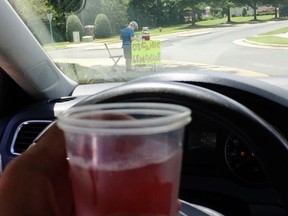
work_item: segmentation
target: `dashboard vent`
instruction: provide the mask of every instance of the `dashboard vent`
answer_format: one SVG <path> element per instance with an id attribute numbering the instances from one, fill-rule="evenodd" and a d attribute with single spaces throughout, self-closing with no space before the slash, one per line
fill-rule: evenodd
<path id="1" fill-rule="evenodd" d="M 62 98 L 53 99 L 49 100 L 49 103 L 59 103 L 66 102 L 76 99 L 76 97 L 60 97 Z"/>
<path id="2" fill-rule="evenodd" d="M 43 129 L 49 125 L 52 121 L 36 120 L 32 121 L 28 121 L 24 122 L 18 127 L 13 139 L 13 142 L 11 146 L 11 153 L 15 155 L 19 155 L 27 149 L 32 143 L 35 138 L 41 133 Z"/>

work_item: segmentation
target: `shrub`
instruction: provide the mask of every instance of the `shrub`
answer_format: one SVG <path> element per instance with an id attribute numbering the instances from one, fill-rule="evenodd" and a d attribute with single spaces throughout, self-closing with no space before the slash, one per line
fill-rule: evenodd
<path id="1" fill-rule="evenodd" d="M 214 20 L 215 18 L 211 15 L 206 15 L 202 17 L 202 20 L 205 21 Z"/>
<path id="2" fill-rule="evenodd" d="M 83 26 L 78 16 L 74 15 L 69 15 L 67 19 L 66 26 L 66 34 L 67 38 L 69 41 L 73 41 L 73 33 L 74 31 L 78 31 L 81 39 L 84 34 Z"/>
<path id="3" fill-rule="evenodd" d="M 244 18 L 247 14 L 247 10 L 248 9 L 244 8 L 242 10 L 242 15 Z"/>
<path id="4" fill-rule="evenodd" d="M 108 18 L 105 14 L 98 14 L 96 18 L 95 17 L 94 28 L 94 33 L 96 38 L 102 38 L 109 37 L 113 34 L 112 33 L 110 22 Z"/>
<path id="5" fill-rule="evenodd" d="M 282 17 L 287 17 L 288 15 L 288 5 L 286 6 L 284 6 L 280 7 L 279 12 L 279 16 Z"/>

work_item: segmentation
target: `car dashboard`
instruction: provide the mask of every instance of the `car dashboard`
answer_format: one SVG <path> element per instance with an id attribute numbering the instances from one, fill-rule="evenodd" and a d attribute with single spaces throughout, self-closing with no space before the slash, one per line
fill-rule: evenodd
<path id="1" fill-rule="evenodd" d="M 256 216 L 275 215 L 288 215 L 286 211 L 282 206 L 277 195 L 271 186 L 254 154 L 249 147 L 249 137 L 242 137 L 235 133 L 222 122 L 198 110 L 194 111 L 192 106 L 192 121 L 186 128 L 180 192 L 180 198 L 189 202 L 202 205 L 216 210 L 226 215 Z M 138 80 L 137 82 L 148 82 L 155 79 L 162 82 L 182 82 L 190 85 L 194 85 L 215 91 L 241 103 L 256 113 L 276 128 L 282 136 L 288 138 L 288 132 L 286 120 L 283 116 L 287 116 L 288 100 L 284 91 L 264 82 L 263 86 L 270 86 L 265 88 L 253 84 L 237 82 L 231 79 L 224 79 L 200 75 L 190 75 L 186 73 L 176 79 L 169 75 L 151 76 L 147 78 Z M 78 92 L 68 97 L 37 102 L 26 106 L 9 117 L 1 119 L 1 142 L 0 149 L 3 169 L 12 160 L 26 150 L 38 134 L 49 124 L 56 119 L 58 113 L 76 105 L 88 97 L 78 87 Z M 97 89 L 97 84 L 93 85 L 96 95 L 122 85 L 118 83 L 111 84 Z M 156 94 L 152 97 L 128 98 L 134 101 L 163 101 L 161 95 Z M 182 97 L 173 100 L 182 104 Z"/>

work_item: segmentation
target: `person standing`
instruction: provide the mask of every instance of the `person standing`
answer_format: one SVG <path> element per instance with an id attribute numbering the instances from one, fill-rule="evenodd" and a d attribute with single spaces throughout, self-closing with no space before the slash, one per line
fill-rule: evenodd
<path id="1" fill-rule="evenodd" d="M 132 41 L 136 39 L 134 31 L 136 29 L 138 29 L 138 25 L 137 22 L 133 21 L 131 21 L 127 27 L 121 30 L 120 39 L 121 37 L 122 42 L 122 46 L 124 54 L 124 57 L 126 61 L 126 71 L 131 71 L 132 59 L 132 51 L 131 49 Z"/>

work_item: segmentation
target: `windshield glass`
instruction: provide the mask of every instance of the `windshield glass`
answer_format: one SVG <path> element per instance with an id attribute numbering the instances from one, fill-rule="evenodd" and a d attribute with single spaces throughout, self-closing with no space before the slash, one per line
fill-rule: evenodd
<path id="1" fill-rule="evenodd" d="M 257 77 L 274 76 L 286 76 L 288 63 L 287 59 L 288 41 L 288 5 L 287 0 L 217 0 L 213 1 L 197 0 L 157 0 L 153 1 L 141 0 L 51 0 L 8 0 L 36 38 L 63 73 L 80 84 L 85 84 L 131 80 L 138 77 L 155 73 L 193 69 L 201 72 L 212 71 L 228 73 L 243 76 Z"/>

